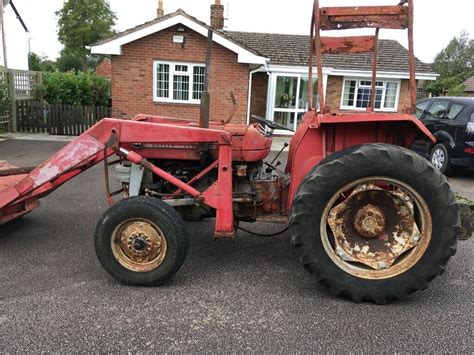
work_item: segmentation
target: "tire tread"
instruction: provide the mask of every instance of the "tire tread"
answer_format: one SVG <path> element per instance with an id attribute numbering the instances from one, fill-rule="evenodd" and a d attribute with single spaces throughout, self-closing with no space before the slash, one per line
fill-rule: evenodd
<path id="1" fill-rule="evenodd" d="M 318 281 L 330 289 L 331 293 L 349 298 L 356 302 L 368 301 L 382 304 L 403 298 L 419 290 L 425 289 L 431 280 L 443 273 L 450 258 L 456 252 L 457 236 L 460 226 L 458 208 L 446 178 L 423 158 L 414 152 L 407 149 L 386 144 L 375 143 L 361 146 L 356 146 L 333 154 L 325 159 L 308 174 L 300 185 L 295 195 L 289 219 L 292 245 L 299 260 L 308 271 L 313 274 L 318 270 Z M 446 238 L 442 252 L 426 273 L 412 283 L 404 285 L 399 289 L 390 293 L 379 293 L 361 292 L 354 289 L 341 287 L 324 272 L 324 268 L 320 265 L 321 261 L 314 257 L 309 245 L 307 228 L 304 228 L 314 209 L 317 198 L 313 193 L 321 190 L 320 187 L 333 185 L 334 178 L 339 172 L 352 169 L 359 164 L 373 164 L 375 169 L 380 165 L 384 158 L 399 166 L 404 166 L 405 170 L 432 177 L 432 188 L 438 190 L 438 198 L 447 209 L 443 211 L 454 223 L 444 226 Z"/>

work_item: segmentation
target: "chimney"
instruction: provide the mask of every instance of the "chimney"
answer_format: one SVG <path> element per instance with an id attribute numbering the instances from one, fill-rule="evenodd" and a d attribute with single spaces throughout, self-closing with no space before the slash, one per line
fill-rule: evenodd
<path id="1" fill-rule="evenodd" d="M 211 26 L 215 29 L 220 29 L 220 30 L 224 28 L 224 6 L 222 5 L 220 0 L 215 0 L 215 4 L 211 4 L 211 11 L 210 22 Z"/>
<path id="2" fill-rule="evenodd" d="M 164 15 L 163 0 L 158 0 L 157 17 L 158 18 L 163 17 Z"/>

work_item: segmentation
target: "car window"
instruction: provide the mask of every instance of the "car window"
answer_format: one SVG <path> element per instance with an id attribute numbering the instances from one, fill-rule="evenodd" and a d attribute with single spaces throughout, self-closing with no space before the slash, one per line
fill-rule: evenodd
<path id="1" fill-rule="evenodd" d="M 453 103 L 450 107 L 448 112 L 443 117 L 451 120 L 454 120 L 465 107 L 466 106 L 457 103 Z"/>
<path id="2" fill-rule="evenodd" d="M 427 108 L 431 102 L 432 101 L 424 101 L 420 103 L 416 106 L 416 111 L 415 115 L 418 119 L 422 118 L 424 112 Z"/>
<path id="3" fill-rule="evenodd" d="M 441 119 L 447 111 L 448 105 L 449 107 L 449 102 L 445 101 L 435 101 L 430 107 L 427 112 L 427 116 L 432 119 Z"/>

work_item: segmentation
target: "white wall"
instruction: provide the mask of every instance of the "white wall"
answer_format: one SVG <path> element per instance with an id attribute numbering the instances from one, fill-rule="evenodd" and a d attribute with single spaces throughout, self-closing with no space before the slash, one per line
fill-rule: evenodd
<path id="1" fill-rule="evenodd" d="M 11 7 L 12 6 L 7 6 L 4 11 L 4 16 L 7 51 L 8 68 L 28 70 L 28 35 L 24 30 Z M 2 39 L 0 34 L 0 66 L 4 63 Z"/>

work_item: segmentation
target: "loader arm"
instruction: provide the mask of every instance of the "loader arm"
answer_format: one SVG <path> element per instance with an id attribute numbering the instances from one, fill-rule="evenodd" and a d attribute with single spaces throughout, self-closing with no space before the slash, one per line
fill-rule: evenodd
<path id="1" fill-rule="evenodd" d="M 121 120 L 108 118 L 102 120 L 74 140 L 26 175 L 24 170 L 10 169 L 11 174 L 0 178 L 0 186 L 5 185 L 1 183 L 2 179 L 9 179 L 9 183 L 0 192 L 0 225 L 17 218 L 39 206 L 39 199 L 47 195 L 68 181 L 111 155 L 116 154 L 123 158 L 148 169 L 161 178 L 166 180 L 178 188 L 187 192 L 198 203 L 202 203 L 216 210 L 216 236 L 234 236 L 232 202 L 232 138 L 229 132 L 219 129 L 205 129 L 177 121 L 173 124 L 166 122 L 153 122 Z M 125 149 L 123 145 L 128 147 L 135 142 L 140 142 L 144 144 L 168 144 L 208 143 L 218 146 L 218 180 L 202 193 L 189 186 L 148 161 L 138 153 Z"/>
<path id="2" fill-rule="evenodd" d="M 63 184 L 84 171 L 102 161 L 104 157 L 114 153 L 113 147 L 119 142 L 114 135 L 105 133 L 110 122 L 103 120 L 75 139 L 25 176 L 23 169 L 8 169 L 9 174 L 3 177 L 4 183 L 0 185 L 4 187 L 0 192 L 0 225 L 19 217 L 24 214 L 29 212 L 40 205 L 38 200 L 52 192 Z"/>

